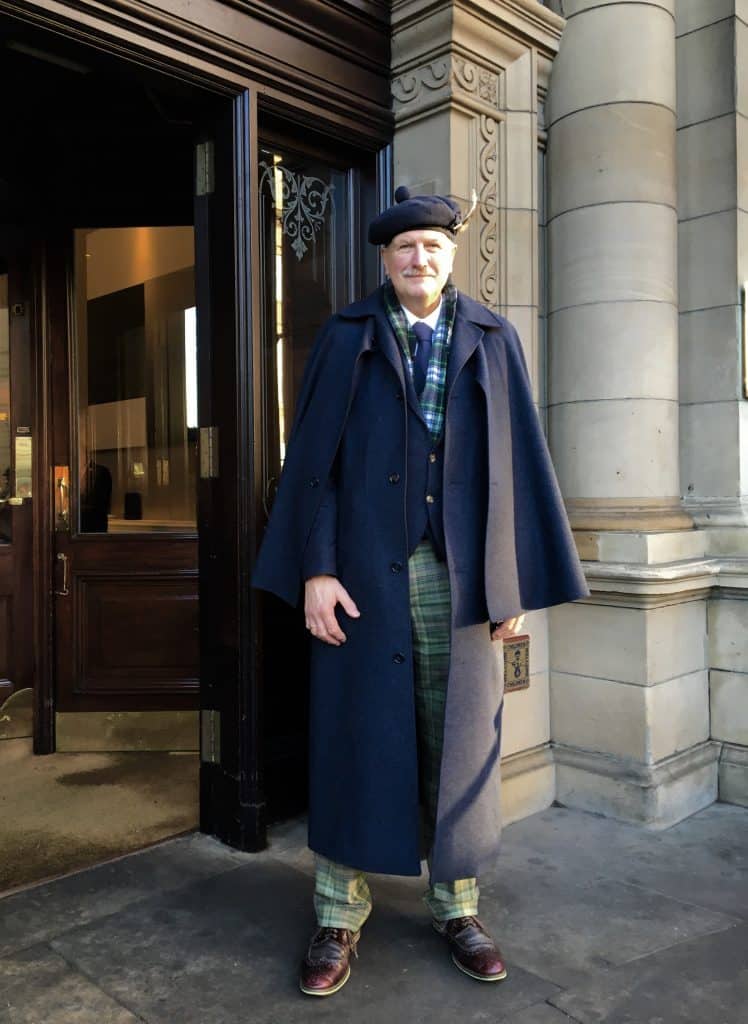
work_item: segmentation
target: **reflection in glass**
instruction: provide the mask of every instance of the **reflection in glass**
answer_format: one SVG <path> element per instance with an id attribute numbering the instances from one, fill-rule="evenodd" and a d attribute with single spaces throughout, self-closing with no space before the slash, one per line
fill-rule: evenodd
<path id="1" fill-rule="evenodd" d="M 347 172 L 313 158 L 274 148 L 260 147 L 260 226 L 261 244 L 262 344 L 266 407 L 264 419 L 266 442 L 263 448 L 266 509 L 270 505 L 285 456 L 285 452 L 303 369 L 318 329 L 335 310 L 347 302 L 351 289 L 347 238 L 349 211 Z"/>
<path id="2" fill-rule="evenodd" d="M 194 531 L 196 521 L 197 439 L 197 354 L 194 271 L 194 232 L 192 227 L 78 229 L 75 233 L 79 459 L 78 468 L 78 503 L 80 532 Z"/>

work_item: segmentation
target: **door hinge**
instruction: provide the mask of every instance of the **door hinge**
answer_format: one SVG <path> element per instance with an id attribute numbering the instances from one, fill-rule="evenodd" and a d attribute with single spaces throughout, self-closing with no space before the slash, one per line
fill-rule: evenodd
<path id="1" fill-rule="evenodd" d="M 201 742 L 200 753 L 201 761 L 205 763 L 220 763 L 221 756 L 220 731 L 220 711 L 213 709 L 201 709 Z"/>
<path id="2" fill-rule="evenodd" d="M 214 143 L 210 141 L 197 143 L 196 150 L 196 196 L 212 194 L 215 188 L 214 167 Z"/>
<path id="3" fill-rule="evenodd" d="M 218 477 L 218 428 L 214 426 L 200 427 L 200 453 L 199 458 L 201 479 L 213 479 Z"/>

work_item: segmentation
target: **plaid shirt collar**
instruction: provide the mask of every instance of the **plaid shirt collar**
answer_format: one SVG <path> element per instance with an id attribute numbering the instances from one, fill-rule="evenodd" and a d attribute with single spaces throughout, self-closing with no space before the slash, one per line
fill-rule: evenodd
<path id="1" fill-rule="evenodd" d="M 442 434 L 445 409 L 447 365 L 457 303 L 457 291 L 450 279 L 444 289 L 442 305 L 438 322 L 433 335 L 431 356 L 429 362 L 425 386 L 420 399 L 421 409 L 433 440 L 438 441 Z M 413 354 L 416 339 L 390 280 L 386 280 L 383 293 L 385 308 L 412 380 L 413 374 Z"/>

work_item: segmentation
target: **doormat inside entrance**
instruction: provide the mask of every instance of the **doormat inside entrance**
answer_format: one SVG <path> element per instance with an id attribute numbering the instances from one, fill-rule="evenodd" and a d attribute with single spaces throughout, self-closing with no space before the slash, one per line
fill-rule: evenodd
<path id="1" fill-rule="evenodd" d="M 120 753 L 69 753 L 33 756 L 30 738 L 0 740 L 0 893 L 93 865 L 198 827 L 198 755 L 193 753 L 132 752 Z"/>

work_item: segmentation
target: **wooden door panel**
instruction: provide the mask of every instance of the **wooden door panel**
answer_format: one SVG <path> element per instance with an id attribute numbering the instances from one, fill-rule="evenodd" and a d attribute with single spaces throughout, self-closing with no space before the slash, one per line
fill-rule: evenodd
<path id="1" fill-rule="evenodd" d="M 13 675 L 11 639 L 12 613 L 12 605 L 13 597 L 12 593 L 3 592 L 4 588 L 2 582 L 6 570 L 6 566 L 10 559 L 3 557 L 4 553 L 0 551 L 0 704 L 12 691 L 12 681 Z"/>
<path id="2" fill-rule="evenodd" d="M 133 572 L 127 575 L 106 573 L 91 575 L 76 573 L 73 579 L 73 599 L 77 608 L 78 638 L 77 649 L 79 660 L 75 670 L 77 693 L 118 695 L 142 693 L 161 694 L 198 687 L 199 667 L 197 572 L 179 576 L 162 573 L 157 575 Z"/>

